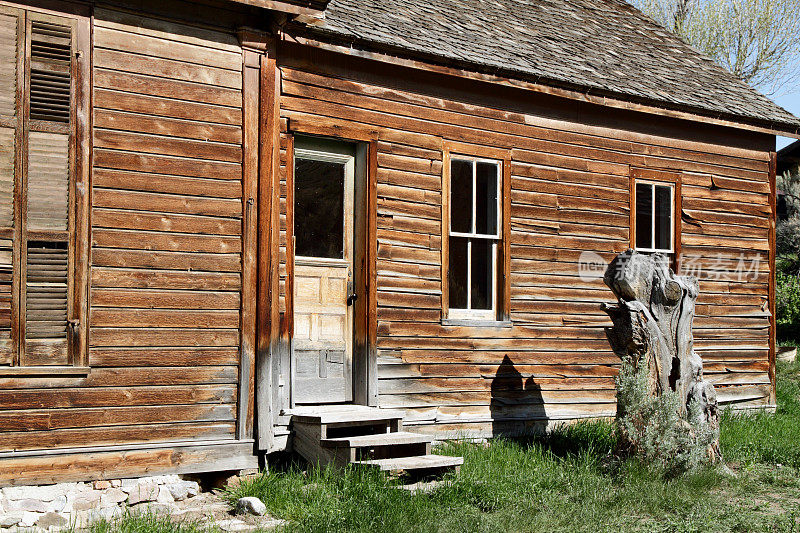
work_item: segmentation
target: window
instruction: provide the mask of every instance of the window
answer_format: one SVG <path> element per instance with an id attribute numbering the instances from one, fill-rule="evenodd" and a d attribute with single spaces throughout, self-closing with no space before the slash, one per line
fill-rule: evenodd
<path id="1" fill-rule="evenodd" d="M 635 249 L 644 252 L 657 252 L 670 254 L 674 252 L 674 185 L 639 181 L 635 185 Z"/>
<path id="2" fill-rule="evenodd" d="M 450 159 L 449 192 L 449 222 L 447 272 L 447 318 L 468 318 L 496 320 L 498 316 L 498 272 L 502 226 L 501 191 L 502 161 L 452 155 Z"/>
<path id="3" fill-rule="evenodd" d="M 0 7 L 0 367 L 81 365 L 81 357 L 76 351 L 81 300 L 76 300 L 81 283 L 74 275 L 78 265 L 85 265 L 85 256 L 76 252 L 77 231 L 84 223 L 82 201 L 76 198 L 76 181 L 85 166 L 76 155 L 79 149 L 76 123 L 79 62 L 78 20 L 21 10 Z"/>
<path id="4" fill-rule="evenodd" d="M 352 165 L 350 157 L 338 158 L 329 154 L 318 154 L 297 149 L 295 157 L 295 256 L 335 259 L 344 259 L 345 250 L 344 221 L 345 179 L 347 175 L 347 166 Z"/>

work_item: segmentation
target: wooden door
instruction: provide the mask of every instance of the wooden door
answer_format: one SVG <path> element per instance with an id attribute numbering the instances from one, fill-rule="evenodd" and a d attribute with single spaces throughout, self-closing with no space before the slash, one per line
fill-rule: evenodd
<path id="1" fill-rule="evenodd" d="M 296 404 L 314 404 L 351 402 L 353 398 L 352 368 L 353 356 L 353 328 L 354 232 L 354 179 L 355 155 L 349 146 L 323 141 L 303 141 L 297 139 L 295 153 L 294 197 L 295 201 L 294 332 L 292 348 L 293 368 L 292 401 Z"/>

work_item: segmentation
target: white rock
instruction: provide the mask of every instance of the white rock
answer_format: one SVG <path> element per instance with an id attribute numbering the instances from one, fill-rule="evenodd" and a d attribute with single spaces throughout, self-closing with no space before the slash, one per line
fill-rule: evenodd
<path id="1" fill-rule="evenodd" d="M 174 503 L 175 500 L 167 486 L 161 485 L 158 490 L 158 495 L 156 499 L 157 503 L 165 504 L 169 504 Z"/>
<path id="2" fill-rule="evenodd" d="M 69 520 L 64 516 L 58 513 L 53 512 L 49 512 L 39 517 L 36 523 L 36 527 L 44 529 L 51 528 L 60 528 L 65 526 L 69 524 Z"/>
<path id="3" fill-rule="evenodd" d="M 181 501 L 185 500 L 188 496 L 188 488 L 182 483 L 176 483 L 165 486 L 170 493 L 174 501 Z"/>
<path id="4" fill-rule="evenodd" d="M 58 513 L 64 511 L 67 506 L 67 495 L 60 495 L 47 505 L 47 512 L 53 512 Z"/>
<path id="5" fill-rule="evenodd" d="M 0 528 L 8 528 L 16 525 L 22 520 L 23 516 L 23 511 L 13 511 L 6 514 L 0 516 Z"/>
<path id="6" fill-rule="evenodd" d="M 128 503 L 131 505 L 142 502 L 154 501 L 158 498 L 159 487 L 155 484 L 140 484 L 135 488 L 128 490 Z M 125 490 L 124 485 L 123 486 L 123 490 Z"/>
<path id="7" fill-rule="evenodd" d="M 188 488 L 188 495 L 190 498 L 198 496 L 200 492 L 200 487 L 198 483 L 194 481 L 185 481 L 183 482 Z"/>
<path id="8" fill-rule="evenodd" d="M 102 520 L 111 521 L 122 515 L 123 511 L 121 507 L 107 507 L 109 508 L 94 509 L 86 511 L 82 511 L 76 514 L 75 519 L 77 527 L 85 527 L 94 522 L 97 522 Z"/>
<path id="9" fill-rule="evenodd" d="M 128 494 L 122 490 L 118 488 L 111 488 L 104 491 L 101 495 L 100 506 L 105 507 L 115 506 L 120 503 L 125 502 L 128 498 Z"/>
<path id="10" fill-rule="evenodd" d="M 53 485 L 11 487 L 7 487 L 2 490 L 3 495 L 9 500 L 36 499 L 43 501 L 52 501 L 58 497 L 71 493 L 87 490 L 87 485 L 84 483 L 62 483 Z"/>
<path id="11" fill-rule="evenodd" d="M 174 483 L 182 481 L 179 475 L 173 474 L 157 476 L 156 477 L 158 484 L 167 484 Z"/>
<path id="12" fill-rule="evenodd" d="M 160 485 L 179 482 L 181 481 L 179 475 L 171 475 L 149 476 L 136 479 L 141 484 L 155 484 Z"/>
<path id="13" fill-rule="evenodd" d="M 79 511 L 87 510 L 97 508 L 101 502 L 101 492 L 92 490 L 70 495 L 69 500 L 72 510 Z"/>
<path id="14" fill-rule="evenodd" d="M 128 478 L 120 480 L 120 487 L 127 492 L 136 488 L 140 484 L 140 480 L 137 478 Z"/>
<path id="15" fill-rule="evenodd" d="M 32 527 L 37 521 L 42 514 L 28 511 L 24 511 L 22 515 L 21 519 L 18 525 L 24 527 Z"/>
<path id="16" fill-rule="evenodd" d="M 181 501 L 187 498 L 196 496 L 199 494 L 200 488 L 197 482 L 191 481 L 182 481 L 166 485 L 169 490 L 173 498 L 177 501 Z"/>
<path id="17" fill-rule="evenodd" d="M 117 479 L 113 480 L 110 480 L 111 486 L 112 487 L 118 488 L 121 487 L 121 480 Z"/>
<path id="18" fill-rule="evenodd" d="M 237 513 L 245 513 L 257 516 L 263 516 L 266 512 L 266 506 L 261 500 L 255 497 L 244 497 L 237 500 L 236 509 Z"/>
<path id="19" fill-rule="evenodd" d="M 224 531 L 232 532 L 243 531 L 251 531 L 256 530 L 257 526 L 248 524 L 238 519 L 230 519 L 228 520 L 223 520 L 215 522 L 214 526 L 215 525 Z"/>
<path id="20" fill-rule="evenodd" d="M 9 510 L 36 512 L 43 513 L 48 511 L 48 504 L 43 501 L 38 499 L 27 498 L 24 499 L 9 501 L 7 506 Z"/>

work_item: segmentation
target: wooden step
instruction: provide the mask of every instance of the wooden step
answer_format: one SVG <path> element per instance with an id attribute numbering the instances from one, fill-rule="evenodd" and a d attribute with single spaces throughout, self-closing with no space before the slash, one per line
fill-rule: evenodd
<path id="1" fill-rule="evenodd" d="M 402 419 L 405 414 L 401 411 L 377 408 L 358 405 L 327 405 L 321 406 L 297 407 L 287 411 L 286 414 L 291 416 L 293 422 L 297 422 L 309 424 L 331 425 L 350 424 L 364 424 L 394 421 Z"/>
<path id="2" fill-rule="evenodd" d="M 434 440 L 431 436 L 401 431 L 396 432 L 335 438 L 329 438 L 321 440 L 321 446 L 327 447 L 361 448 L 385 446 L 396 446 L 416 444 L 428 444 Z"/>
<path id="3" fill-rule="evenodd" d="M 377 459 L 361 461 L 356 464 L 378 468 L 382 471 L 395 472 L 410 472 L 422 470 L 437 470 L 453 468 L 457 469 L 462 465 L 464 461 L 463 457 L 446 456 L 429 454 L 425 455 L 406 457 L 383 459 Z"/>

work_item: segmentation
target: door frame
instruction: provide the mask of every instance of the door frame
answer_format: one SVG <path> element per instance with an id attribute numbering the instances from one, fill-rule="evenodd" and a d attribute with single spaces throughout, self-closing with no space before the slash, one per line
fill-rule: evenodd
<path id="1" fill-rule="evenodd" d="M 290 408 L 294 406 L 292 390 L 294 385 L 293 352 L 294 322 L 294 172 L 295 136 L 310 137 L 354 145 L 356 149 L 355 166 L 355 190 L 353 206 L 354 228 L 354 287 L 358 297 L 353 306 L 352 377 L 354 404 L 377 406 L 378 394 L 377 355 L 377 288 L 376 284 L 377 248 L 377 132 L 348 132 L 347 138 L 333 135 L 326 128 L 310 123 L 303 126 L 292 123 L 293 128 L 287 128 L 286 159 L 286 268 L 285 311 L 281 327 L 288 342 L 286 353 L 281 357 L 287 383 L 282 404 Z"/>

